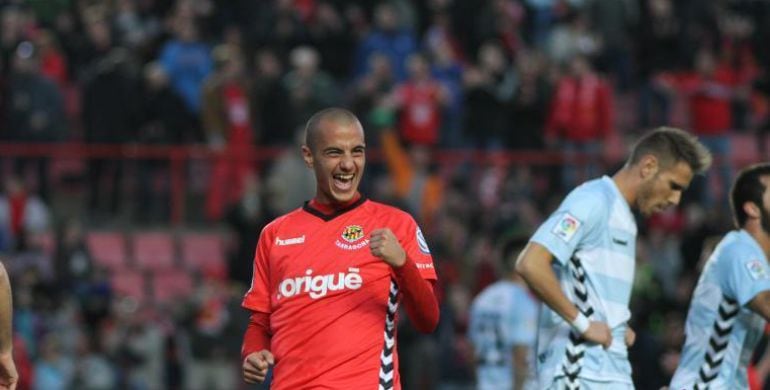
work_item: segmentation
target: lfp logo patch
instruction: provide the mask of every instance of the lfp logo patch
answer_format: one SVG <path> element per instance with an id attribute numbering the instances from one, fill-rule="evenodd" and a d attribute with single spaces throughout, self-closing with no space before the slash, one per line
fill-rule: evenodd
<path id="1" fill-rule="evenodd" d="M 422 253 L 426 254 L 430 254 L 430 250 L 425 239 L 423 234 L 419 226 L 416 230 L 416 237 L 418 245 L 419 248 Z"/>
<path id="2" fill-rule="evenodd" d="M 755 280 L 766 279 L 770 278 L 770 275 L 766 272 L 764 267 L 762 265 L 759 260 L 754 260 L 745 264 L 748 270 L 751 277 Z"/>
<path id="3" fill-rule="evenodd" d="M 347 226 L 344 230 L 342 234 L 342 238 L 347 241 L 351 243 L 356 241 L 360 239 L 364 236 L 364 232 L 362 227 L 358 225 L 350 225 L 352 226 Z"/>
<path id="4" fill-rule="evenodd" d="M 566 212 L 562 217 L 556 224 L 551 232 L 566 242 L 569 242 L 574 236 L 576 232 L 581 228 L 582 222 L 570 214 Z"/>

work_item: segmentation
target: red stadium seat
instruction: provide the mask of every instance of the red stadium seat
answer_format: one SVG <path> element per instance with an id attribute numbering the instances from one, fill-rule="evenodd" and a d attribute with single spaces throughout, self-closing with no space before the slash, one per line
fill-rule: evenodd
<path id="1" fill-rule="evenodd" d="M 138 302 L 144 302 L 147 297 L 146 285 L 144 275 L 138 271 L 126 269 L 114 269 L 110 278 L 110 280 L 113 290 L 118 297 L 129 297 L 134 299 Z"/>
<path id="2" fill-rule="evenodd" d="M 153 296 L 156 302 L 161 303 L 165 303 L 183 297 L 187 297 L 191 295 L 193 291 L 193 283 L 191 275 L 182 269 L 173 270 L 159 271 L 152 275 L 152 286 Z"/>
<path id="3" fill-rule="evenodd" d="M 153 232 L 151 233 L 138 233 L 133 236 L 133 257 L 136 265 L 140 268 L 146 270 L 166 270 L 175 267 L 175 248 L 173 239 L 171 234 L 162 232 Z"/>
<path id="4" fill-rule="evenodd" d="M 123 269 L 126 265 L 126 238 L 122 233 L 110 232 L 88 232 L 86 239 L 88 248 L 95 263 L 110 270 Z"/>
<path id="5" fill-rule="evenodd" d="M 225 257 L 225 252 L 223 240 L 221 235 L 214 233 L 192 233 L 184 235 L 181 239 L 181 247 L 182 259 L 185 265 L 191 270 L 198 271 L 207 276 L 223 279 L 226 277 L 227 267 Z"/>

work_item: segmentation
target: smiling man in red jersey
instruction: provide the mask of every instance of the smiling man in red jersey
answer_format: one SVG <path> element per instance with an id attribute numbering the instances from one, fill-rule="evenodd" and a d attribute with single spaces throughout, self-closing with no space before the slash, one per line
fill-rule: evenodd
<path id="1" fill-rule="evenodd" d="M 256 251 L 252 284 L 243 301 L 243 306 L 252 312 L 242 348 L 244 381 L 255 384 L 264 381 L 270 365 L 274 365 L 272 389 L 401 389 L 396 344 L 397 307 L 402 303 L 412 323 L 422 332 L 432 332 L 438 322 L 438 303 L 433 291 L 436 275 L 429 249 L 415 220 L 404 211 L 366 199 L 358 191 L 365 164 L 364 130 L 355 115 L 345 109 L 329 108 L 316 113 L 307 123 L 305 143 L 302 147 L 303 158 L 317 178 L 316 198 L 268 224 L 261 233 Z"/>

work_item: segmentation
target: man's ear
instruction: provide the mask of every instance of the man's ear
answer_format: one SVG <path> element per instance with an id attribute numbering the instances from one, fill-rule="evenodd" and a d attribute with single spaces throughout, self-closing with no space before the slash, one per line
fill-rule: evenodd
<path id="1" fill-rule="evenodd" d="M 761 210 L 759 208 L 754 202 L 744 202 L 743 206 L 743 210 L 749 218 L 756 219 L 760 218 L 761 214 Z"/>
<path id="2" fill-rule="evenodd" d="M 312 169 L 313 167 L 313 163 L 314 161 L 312 152 L 308 146 L 304 145 L 303 144 L 301 148 L 302 154 L 303 160 L 304 160 L 307 167 Z"/>
<path id="3" fill-rule="evenodd" d="M 651 154 L 647 154 L 642 157 L 639 162 L 640 174 L 642 179 L 647 179 L 654 176 L 658 173 L 659 169 L 659 162 L 656 156 Z"/>

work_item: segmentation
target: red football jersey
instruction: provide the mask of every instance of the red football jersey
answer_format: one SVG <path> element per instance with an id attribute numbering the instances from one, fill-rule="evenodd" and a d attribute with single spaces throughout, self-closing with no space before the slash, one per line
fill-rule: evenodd
<path id="1" fill-rule="evenodd" d="M 333 215 L 325 215 L 307 205 L 276 219 L 263 229 L 257 246 L 252 284 L 243 301 L 243 306 L 253 311 L 270 313 L 271 350 L 276 360 L 271 389 L 400 389 L 395 339 L 398 303 L 401 296 L 391 267 L 381 259 L 372 256 L 368 246 L 370 234 L 373 230 L 387 227 L 393 231 L 409 257 L 415 262 L 424 279 L 436 280 L 436 275 L 429 249 L 415 220 L 407 212 L 363 198 Z"/>

